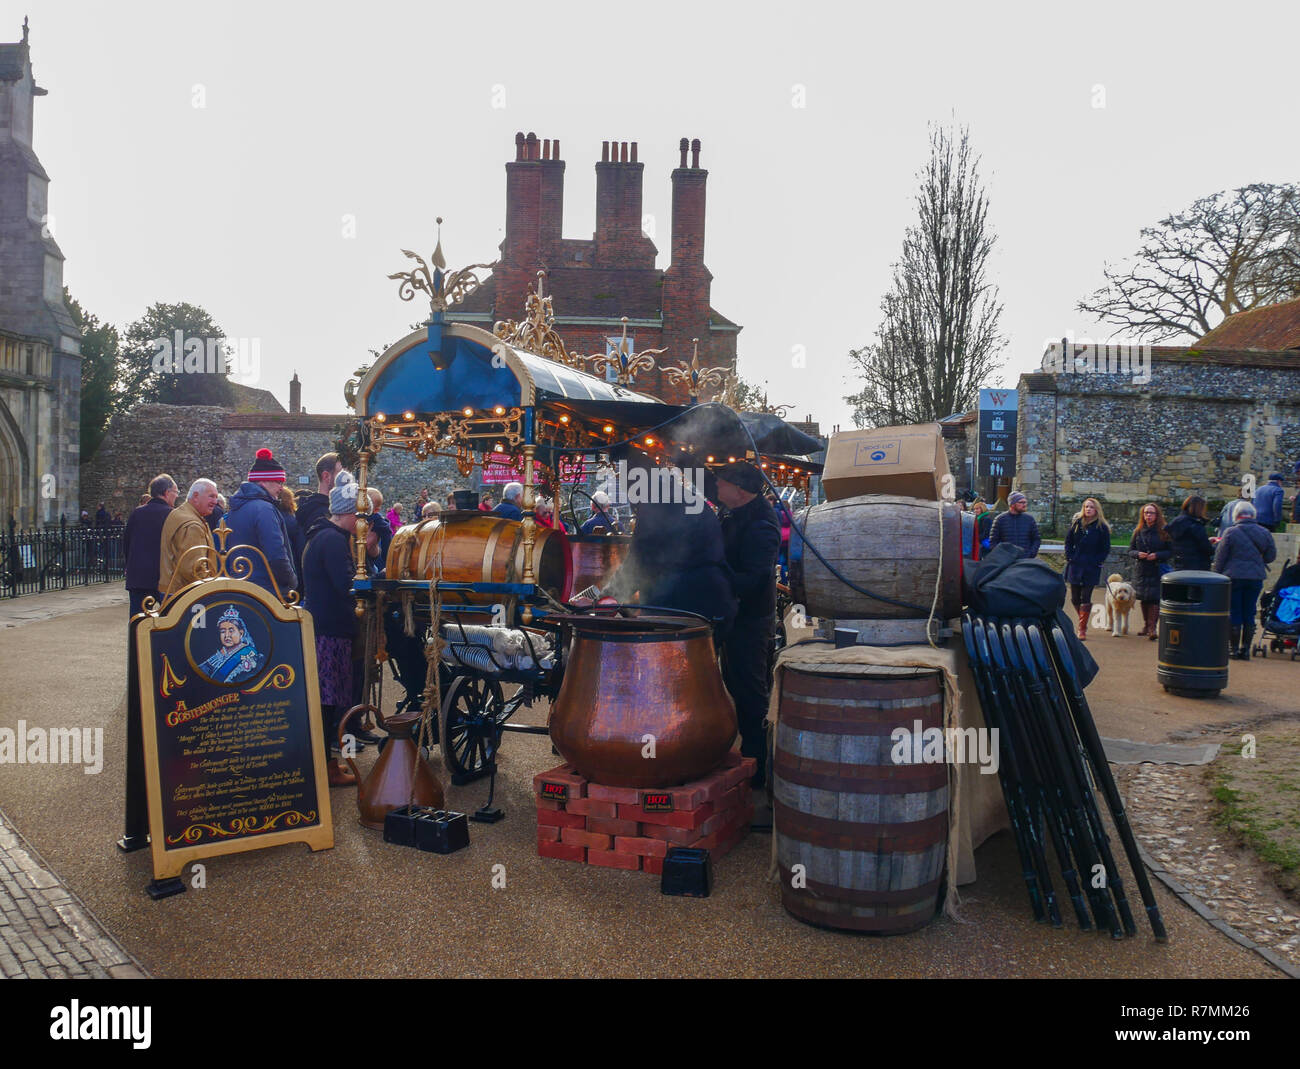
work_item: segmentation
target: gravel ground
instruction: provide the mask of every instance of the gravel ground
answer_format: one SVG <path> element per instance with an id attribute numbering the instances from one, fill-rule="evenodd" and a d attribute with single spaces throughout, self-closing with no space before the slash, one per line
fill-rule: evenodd
<path id="1" fill-rule="evenodd" d="M 788 916 L 766 875 L 770 839 L 754 833 L 716 866 L 714 895 L 706 901 L 663 897 L 654 877 L 536 858 L 530 778 L 556 762 L 545 737 L 507 736 L 496 795 L 508 818 L 496 826 L 471 825 L 471 848 L 445 858 L 387 844 L 357 823 L 354 794 L 334 789 L 336 848 L 314 855 L 299 845 L 208 859 L 205 887 L 156 903 L 143 893 L 151 874 L 146 851 L 123 857 L 113 845 L 121 830 L 124 766 L 125 609 L 116 606 L 38 621 L 5 632 L 0 642 L 0 725 L 103 726 L 107 757 L 100 775 L 60 766 L 0 765 L 0 807 L 143 967 L 156 977 L 406 976 L 1277 977 L 1278 970 L 1216 931 L 1157 883 L 1156 892 L 1171 942 L 1157 946 L 1146 932 L 1123 942 L 1067 928 L 1055 932 L 1032 923 L 1010 834 L 995 835 L 976 855 L 980 879 L 962 890 L 961 921 L 940 918 L 919 933 L 886 940 L 814 929 Z M 1103 734 L 1168 742 L 1170 724 L 1189 730 L 1198 717 L 1168 710 L 1149 673 L 1154 647 L 1131 640 L 1097 641 L 1105 672 L 1089 693 Z M 447 788 L 449 805 L 470 812 L 486 798 L 486 784 Z M 506 887 L 492 888 L 496 865 L 505 866 Z M 1134 694 L 1149 695 L 1151 702 L 1135 708 Z M 1207 703 L 1189 703 L 1204 721 Z"/>

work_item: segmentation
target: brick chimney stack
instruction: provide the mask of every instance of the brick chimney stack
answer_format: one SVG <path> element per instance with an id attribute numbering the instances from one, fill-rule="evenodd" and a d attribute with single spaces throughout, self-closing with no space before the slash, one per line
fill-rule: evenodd
<path id="1" fill-rule="evenodd" d="M 687 164 L 688 139 L 682 138 L 679 143 L 680 166 L 672 172 L 672 217 L 671 264 L 703 268 L 705 212 L 705 191 L 708 172 L 699 167 L 700 140 L 690 141 L 691 163 Z"/>
<path id="2" fill-rule="evenodd" d="M 683 138 L 679 141 L 680 164 L 672 173 L 671 263 L 664 275 L 662 307 L 664 343 L 669 347 L 665 362 L 691 359 L 693 338 L 700 338 L 700 361 L 702 365 L 731 364 L 734 360 L 734 343 L 728 354 L 717 349 L 710 323 L 711 275 L 704 263 L 705 186 L 708 172 L 699 167 L 700 141 Z M 688 149 L 692 155 L 688 166 Z"/>
<path id="3" fill-rule="evenodd" d="M 501 265 L 497 272 L 498 288 L 496 303 L 498 314 L 505 318 L 517 318 L 522 314 L 526 295 L 533 285 L 538 264 L 547 265 L 558 255 L 562 238 L 564 163 L 560 156 L 559 140 L 539 139 L 536 134 L 518 132 L 516 136 L 516 158 L 506 164 L 507 178 L 506 235 L 501 248 Z"/>
<path id="4" fill-rule="evenodd" d="M 602 142 L 602 160 L 596 164 L 596 197 L 595 266 L 606 268 L 653 269 L 657 249 L 642 231 L 643 210 L 642 185 L 644 165 L 637 161 L 637 143 Z"/>
<path id="5" fill-rule="evenodd" d="M 289 413 L 295 415 L 301 413 L 301 384 L 295 370 L 292 380 L 289 385 Z"/>

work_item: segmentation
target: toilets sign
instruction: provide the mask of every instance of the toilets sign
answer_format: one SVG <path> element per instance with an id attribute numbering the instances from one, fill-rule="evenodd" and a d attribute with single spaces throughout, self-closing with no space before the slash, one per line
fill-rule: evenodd
<path id="1" fill-rule="evenodd" d="M 1017 392 L 1013 390 L 1000 390 L 986 389 L 979 392 L 978 473 L 980 477 L 1011 478 L 1015 467 L 1017 412 Z"/>

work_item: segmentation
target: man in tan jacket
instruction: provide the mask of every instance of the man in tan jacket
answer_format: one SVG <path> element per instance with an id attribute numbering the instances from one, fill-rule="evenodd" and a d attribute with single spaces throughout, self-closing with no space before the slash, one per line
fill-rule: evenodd
<path id="1" fill-rule="evenodd" d="M 217 560 L 213 538 L 206 520 L 217 504 L 218 492 L 216 484 L 211 480 L 200 478 L 191 485 L 184 503 L 173 510 L 164 523 L 161 536 L 159 589 L 165 597 L 173 594 L 201 578 L 217 576 Z M 206 545 L 206 554 L 194 548 Z M 206 573 L 200 563 L 207 557 Z"/>

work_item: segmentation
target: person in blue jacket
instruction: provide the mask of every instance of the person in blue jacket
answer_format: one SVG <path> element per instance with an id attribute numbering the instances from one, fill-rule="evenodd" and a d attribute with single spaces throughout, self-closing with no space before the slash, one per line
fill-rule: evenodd
<path id="1" fill-rule="evenodd" d="M 233 533 L 227 544 L 232 548 L 226 569 L 232 576 L 253 582 L 282 599 L 300 586 L 294 561 L 292 540 L 278 502 L 278 495 L 286 480 L 286 473 L 268 448 L 258 450 L 247 479 L 230 499 L 226 522 Z M 236 549 L 241 546 L 253 547 L 261 553 Z"/>
<path id="2" fill-rule="evenodd" d="M 1269 481 L 1256 492 L 1254 503 L 1256 511 L 1256 522 L 1270 532 L 1274 532 L 1283 519 L 1283 501 L 1284 497 L 1283 476 L 1280 472 L 1269 475 Z"/>
<path id="3" fill-rule="evenodd" d="M 523 497 L 523 485 L 517 482 L 511 482 L 504 487 L 501 502 L 492 511 L 496 514 L 504 516 L 509 519 L 518 521 L 523 519 L 522 501 Z"/>

